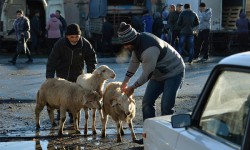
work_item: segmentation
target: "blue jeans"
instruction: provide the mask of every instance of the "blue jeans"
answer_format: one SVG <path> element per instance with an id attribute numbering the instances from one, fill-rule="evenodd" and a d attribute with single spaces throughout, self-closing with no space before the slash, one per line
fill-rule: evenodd
<path id="1" fill-rule="evenodd" d="M 193 59 L 194 51 L 194 37 L 193 33 L 192 35 L 188 35 L 182 34 L 180 36 L 179 43 L 179 47 L 178 51 L 180 55 L 183 55 L 184 51 L 184 45 L 187 40 L 187 45 L 188 51 L 189 55 L 188 53 L 189 58 L 188 60 L 190 63 Z"/>
<path id="2" fill-rule="evenodd" d="M 172 77 L 168 78 L 162 81 L 158 81 L 150 79 L 146 89 L 145 94 L 142 101 L 143 121 L 144 119 L 155 117 L 155 102 L 156 100 L 162 92 L 161 105 L 161 115 L 168 115 L 173 114 L 174 111 L 173 108 L 175 104 L 175 101 L 178 89 L 180 88 L 182 83 L 184 79 L 184 75 L 185 73 L 184 72 Z"/>

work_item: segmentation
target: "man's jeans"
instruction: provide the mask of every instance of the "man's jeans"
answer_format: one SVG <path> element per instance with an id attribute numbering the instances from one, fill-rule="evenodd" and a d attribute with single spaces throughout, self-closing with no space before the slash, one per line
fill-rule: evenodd
<path id="1" fill-rule="evenodd" d="M 188 61 L 191 62 L 192 62 L 194 53 L 194 36 L 193 34 L 189 35 L 181 34 L 180 36 L 179 43 L 179 47 L 178 51 L 180 55 L 183 55 L 184 51 L 184 46 L 186 41 L 187 41 L 187 45 L 188 51 L 189 55 L 188 53 L 189 58 Z"/>
<path id="2" fill-rule="evenodd" d="M 156 100 L 162 92 L 161 107 L 161 115 L 168 115 L 173 114 L 174 111 L 173 108 L 175 104 L 175 101 L 178 89 L 180 88 L 184 78 L 185 73 L 184 72 L 170 78 L 168 78 L 162 81 L 158 81 L 150 79 L 146 89 L 145 94 L 142 101 L 143 121 L 144 119 L 155 117 L 155 102 Z"/>

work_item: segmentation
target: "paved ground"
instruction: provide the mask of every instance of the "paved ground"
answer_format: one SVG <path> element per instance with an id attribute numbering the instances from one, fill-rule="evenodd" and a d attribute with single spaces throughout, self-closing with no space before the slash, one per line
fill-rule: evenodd
<path id="1" fill-rule="evenodd" d="M 98 132 L 97 136 L 91 136 L 91 130 L 87 136 L 79 135 L 72 135 L 67 133 L 73 132 L 72 131 L 70 126 L 66 126 L 66 133 L 65 137 L 59 138 L 54 135 L 57 128 L 54 130 L 50 130 L 50 125 L 46 111 L 44 110 L 41 115 L 43 127 L 41 132 L 35 132 L 34 119 L 35 95 L 41 84 L 45 79 L 45 70 L 47 58 L 42 58 L 40 57 L 34 58 L 34 64 L 25 64 L 26 58 L 22 57 L 18 60 L 16 65 L 9 64 L 8 61 L 11 57 L 11 55 L 1 55 L 0 60 L 0 129 L 0 149 L 48 149 L 59 149 L 63 148 L 68 149 L 143 149 L 143 147 L 137 144 L 131 142 L 130 133 L 127 128 L 125 133 L 124 140 L 122 143 L 115 143 L 116 138 L 115 125 L 112 121 L 109 124 L 108 137 L 105 139 L 100 138 L 100 121 L 98 124 L 97 122 Z M 177 97 L 176 108 L 177 113 L 183 113 L 191 111 L 196 101 L 198 96 L 202 89 L 208 76 L 212 69 L 222 57 L 211 57 L 209 62 L 190 65 L 186 65 L 186 74 L 185 81 Z M 115 71 L 117 75 L 115 81 L 122 81 L 128 64 L 128 58 L 124 57 L 118 58 L 98 58 L 99 65 L 106 64 Z M 141 98 L 144 93 L 146 85 L 136 89 L 135 93 L 137 105 L 137 114 L 134 122 L 135 128 L 138 138 L 141 138 L 142 129 Z M 132 80 L 132 84 L 135 81 L 136 77 L 140 75 L 142 69 L 139 69 Z M 160 111 L 159 107 L 157 109 L 157 113 L 159 116 Z M 157 101 L 157 106 L 160 105 L 160 101 Z M 83 131 L 83 124 L 81 127 L 81 131 Z M 16 141 L 14 143 L 9 141 Z"/>

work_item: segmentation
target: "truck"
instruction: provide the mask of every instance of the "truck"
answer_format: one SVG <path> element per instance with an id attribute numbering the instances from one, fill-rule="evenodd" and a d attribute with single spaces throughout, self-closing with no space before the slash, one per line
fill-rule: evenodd
<path id="1" fill-rule="evenodd" d="M 103 18 L 106 17 L 113 25 L 115 34 L 112 40 L 112 45 L 119 45 L 120 43 L 117 37 L 117 31 L 121 22 L 123 21 L 131 24 L 131 16 L 141 16 L 144 10 L 148 10 L 152 15 L 156 11 L 162 12 L 161 10 L 166 1 L 164 0 L 107 0 L 83 0 L 80 2 L 76 2 L 72 0 L 65 0 L 65 3 L 64 3 L 66 19 L 69 22 L 79 22 L 80 26 L 84 32 L 84 36 L 93 41 L 93 45 L 97 51 L 100 44 L 100 41 L 102 33 L 101 31 L 103 22 Z M 79 9 L 73 9 L 77 7 Z M 71 17 L 76 16 L 78 17 Z"/>
<path id="2" fill-rule="evenodd" d="M 212 52 L 215 54 L 219 54 L 224 52 L 227 51 L 231 53 L 233 51 L 233 47 L 237 46 L 237 42 L 236 25 L 235 21 L 239 18 L 239 14 L 242 12 L 246 13 L 248 18 L 250 18 L 250 0 L 167 0 L 166 3 L 167 5 L 180 3 L 184 4 L 188 3 L 191 4 L 191 8 L 194 12 L 198 13 L 199 9 L 199 4 L 202 2 L 206 3 L 206 7 L 212 9 L 211 27 L 210 40 L 210 52 Z"/>
<path id="3" fill-rule="evenodd" d="M 48 21 L 50 13 L 51 13 L 58 9 L 62 12 L 61 16 L 65 17 L 67 24 L 74 23 L 78 23 L 84 32 L 84 36 L 92 41 L 94 41 L 93 44 L 96 48 L 100 43 L 101 31 L 104 17 L 108 18 L 113 25 L 116 32 L 119 26 L 120 22 L 124 21 L 130 23 L 132 15 L 140 16 L 144 10 L 149 10 L 150 14 L 156 11 L 161 11 L 162 5 L 165 5 L 165 0 L 107 0 L 3 0 L 2 6 L 0 26 L 0 35 L 3 42 L 8 41 L 14 41 L 15 38 L 14 35 L 8 36 L 6 34 L 12 27 L 14 19 L 16 18 L 15 13 L 17 9 L 24 9 L 25 15 L 30 18 L 34 15 L 34 11 L 38 9 L 40 11 L 40 15 L 42 27 L 42 29 L 45 29 L 46 23 Z M 111 42 L 114 44 L 119 44 L 119 41 L 116 34 Z"/>

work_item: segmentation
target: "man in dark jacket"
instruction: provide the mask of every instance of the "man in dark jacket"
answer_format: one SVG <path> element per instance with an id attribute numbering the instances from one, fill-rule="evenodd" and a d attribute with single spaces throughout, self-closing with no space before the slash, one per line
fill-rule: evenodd
<path id="1" fill-rule="evenodd" d="M 178 36 L 179 39 L 180 33 L 180 28 L 177 24 L 177 21 L 181 12 L 182 12 L 182 7 L 183 5 L 179 3 L 176 6 L 176 10 L 170 13 L 168 19 L 168 25 L 171 32 L 171 36 L 169 44 L 170 42 L 171 46 L 175 47 L 175 43 Z"/>
<path id="2" fill-rule="evenodd" d="M 30 22 L 31 26 L 31 40 L 32 42 L 31 47 L 31 51 L 36 52 L 36 54 L 39 54 L 38 50 L 39 44 L 39 39 L 41 35 L 41 27 L 40 20 L 39 16 L 40 18 L 40 14 L 39 10 L 35 10 L 34 16 L 32 18 Z"/>
<path id="3" fill-rule="evenodd" d="M 182 55 L 183 55 L 184 49 L 184 45 L 185 41 L 187 41 L 189 57 L 188 62 L 190 64 L 192 64 L 193 60 L 194 50 L 194 35 L 193 31 L 194 27 L 198 26 L 199 24 L 199 20 L 197 15 L 193 10 L 192 12 L 190 4 L 185 4 L 184 7 L 185 10 L 181 13 L 178 19 L 177 23 L 180 27 L 181 29 L 180 33 L 179 46 L 178 52 Z"/>
<path id="4" fill-rule="evenodd" d="M 237 37 L 239 46 L 237 47 L 239 47 L 239 51 L 247 51 L 248 49 L 248 43 L 249 31 L 250 23 L 244 12 L 241 12 L 239 18 L 240 16 L 240 18 L 236 20 L 237 34 L 238 36 Z"/>
<path id="5" fill-rule="evenodd" d="M 62 25 L 62 27 L 60 29 L 61 33 L 61 37 L 63 37 L 67 27 L 67 23 L 64 17 L 61 16 L 61 11 L 60 10 L 56 10 L 55 15 L 56 13 L 57 18 L 61 21 Z"/>
<path id="6" fill-rule="evenodd" d="M 50 55 L 49 56 L 46 68 L 46 78 L 54 78 L 55 74 L 55 72 L 57 77 L 65 79 L 72 82 L 76 82 L 77 77 L 81 74 L 83 73 L 84 66 L 84 62 L 87 66 L 87 73 L 92 73 L 96 67 L 97 61 L 96 55 L 95 51 L 90 43 L 85 38 L 81 36 L 81 32 L 80 28 L 78 24 L 70 24 L 67 28 L 65 35 L 67 35 L 56 42 Z M 71 117 L 70 121 L 72 122 L 72 116 L 69 117 Z"/>
<path id="7" fill-rule="evenodd" d="M 108 52 L 108 53 L 112 52 L 113 54 L 112 39 L 114 35 L 114 30 L 113 25 L 106 19 L 108 18 L 103 18 L 102 33 L 102 51 L 103 53 Z"/>

